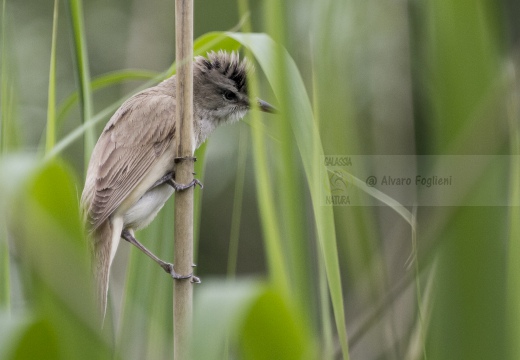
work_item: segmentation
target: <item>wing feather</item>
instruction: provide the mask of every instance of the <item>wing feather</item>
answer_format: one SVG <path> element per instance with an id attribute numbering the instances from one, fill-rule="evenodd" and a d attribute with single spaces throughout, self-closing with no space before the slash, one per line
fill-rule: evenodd
<path id="1" fill-rule="evenodd" d="M 173 97 L 167 94 L 155 92 L 153 88 L 136 95 L 125 102 L 112 117 L 103 131 L 93 151 L 87 173 L 87 178 L 82 196 L 83 207 L 91 226 L 91 231 L 99 227 L 120 205 L 169 147 L 174 139 L 176 129 L 175 124 L 175 101 Z"/>

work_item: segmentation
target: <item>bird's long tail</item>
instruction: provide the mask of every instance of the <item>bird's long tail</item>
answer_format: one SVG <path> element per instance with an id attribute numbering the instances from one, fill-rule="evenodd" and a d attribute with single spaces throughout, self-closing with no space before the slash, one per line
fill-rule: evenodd
<path id="1" fill-rule="evenodd" d="M 100 311 L 102 319 L 103 321 L 106 313 L 109 279 L 109 277 L 112 235 L 113 229 L 110 221 L 105 221 L 100 227 L 95 230 L 93 234 L 92 261 L 92 270 L 95 282 L 98 307 Z"/>

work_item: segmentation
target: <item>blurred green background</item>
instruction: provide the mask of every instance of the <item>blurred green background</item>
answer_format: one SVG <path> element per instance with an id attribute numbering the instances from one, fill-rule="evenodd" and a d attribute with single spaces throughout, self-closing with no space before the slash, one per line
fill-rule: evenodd
<path id="1" fill-rule="evenodd" d="M 192 359 L 520 359 L 520 210 L 514 206 L 470 206 L 486 194 L 502 205 L 520 197 L 519 69 L 520 5 L 515 0 L 357 1 L 335 0 L 195 1 L 195 37 L 200 50 L 239 48 L 257 61 L 256 86 L 259 96 L 280 108 L 278 116 L 251 113 L 239 124 L 218 129 L 198 154 L 199 177 L 204 184 L 197 219 L 196 274 L 204 280 L 196 289 Z M 103 332 L 95 324 L 89 286 L 88 252 L 81 229 L 77 204 L 82 189 L 90 136 L 96 137 L 121 100 L 165 77 L 175 58 L 174 0 L 58 0 L 58 18 L 51 0 L 3 0 L 1 17 L 0 186 L 0 359 L 163 359 L 172 358 L 172 282 L 157 265 L 125 243 L 121 243 L 112 271 L 109 316 Z M 502 155 L 506 161 L 478 165 L 457 197 L 461 206 L 411 206 L 415 194 L 391 193 L 390 197 L 412 196 L 406 207 L 390 201 L 381 193 L 368 194 L 379 206 L 322 206 L 318 199 L 331 189 L 321 155 Z M 171 199 L 151 226 L 136 236 L 164 259 L 173 261 L 173 203 Z M 53 157 L 48 153 L 92 118 L 100 120 Z M 424 169 L 426 164 L 399 162 L 394 165 L 404 169 Z M 362 183 L 350 178 L 348 188 L 366 191 Z M 78 102 L 69 97 L 83 87 Z M 51 54 L 55 55 L 55 75 L 51 69 Z M 283 46 L 288 52 L 280 51 L 269 39 Z M 266 34 L 243 36 L 240 31 Z M 78 56 L 79 43 L 87 50 Z M 57 25 L 53 47 L 53 25 Z"/>

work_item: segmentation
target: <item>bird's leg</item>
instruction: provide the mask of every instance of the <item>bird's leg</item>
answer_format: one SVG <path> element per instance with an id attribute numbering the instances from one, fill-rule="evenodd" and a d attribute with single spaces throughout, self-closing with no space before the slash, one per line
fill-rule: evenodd
<path id="1" fill-rule="evenodd" d="M 156 181 L 151 187 L 150 189 L 152 189 L 158 186 L 168 182 L 174 178 L 174 173 L 173 171 L 168 173 L 161 178 Z"/>
<path id="2" fill-rule="evenodd" d="M 150 251 L 136 239 L 128 229 L 124 229 L 121 234 L 122 238 L 135 246 L 152 259 L 157 263 L 168 273 L 175 279 L 179 280 L 184 279 L 192 278 L 192 282 L 200 283 L 200 278 L 194 277 L 192 273 L 188 275 L 183 275 L 177 274 L 174 270 L 173 264 L 167 263 L 160 259 Z"/>

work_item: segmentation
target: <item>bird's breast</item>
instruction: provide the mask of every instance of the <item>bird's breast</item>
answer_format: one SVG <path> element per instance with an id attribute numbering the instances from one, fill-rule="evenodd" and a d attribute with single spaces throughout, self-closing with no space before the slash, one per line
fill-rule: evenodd
<path id="1" fill-rule="evenodd" d="M 152 221 L 168 199 L 173 194 L 174 190 L 169 184 L 163 184 L 148 190 L 124 215 L 124 227 L 138 230 L 147 226 Z"/>

